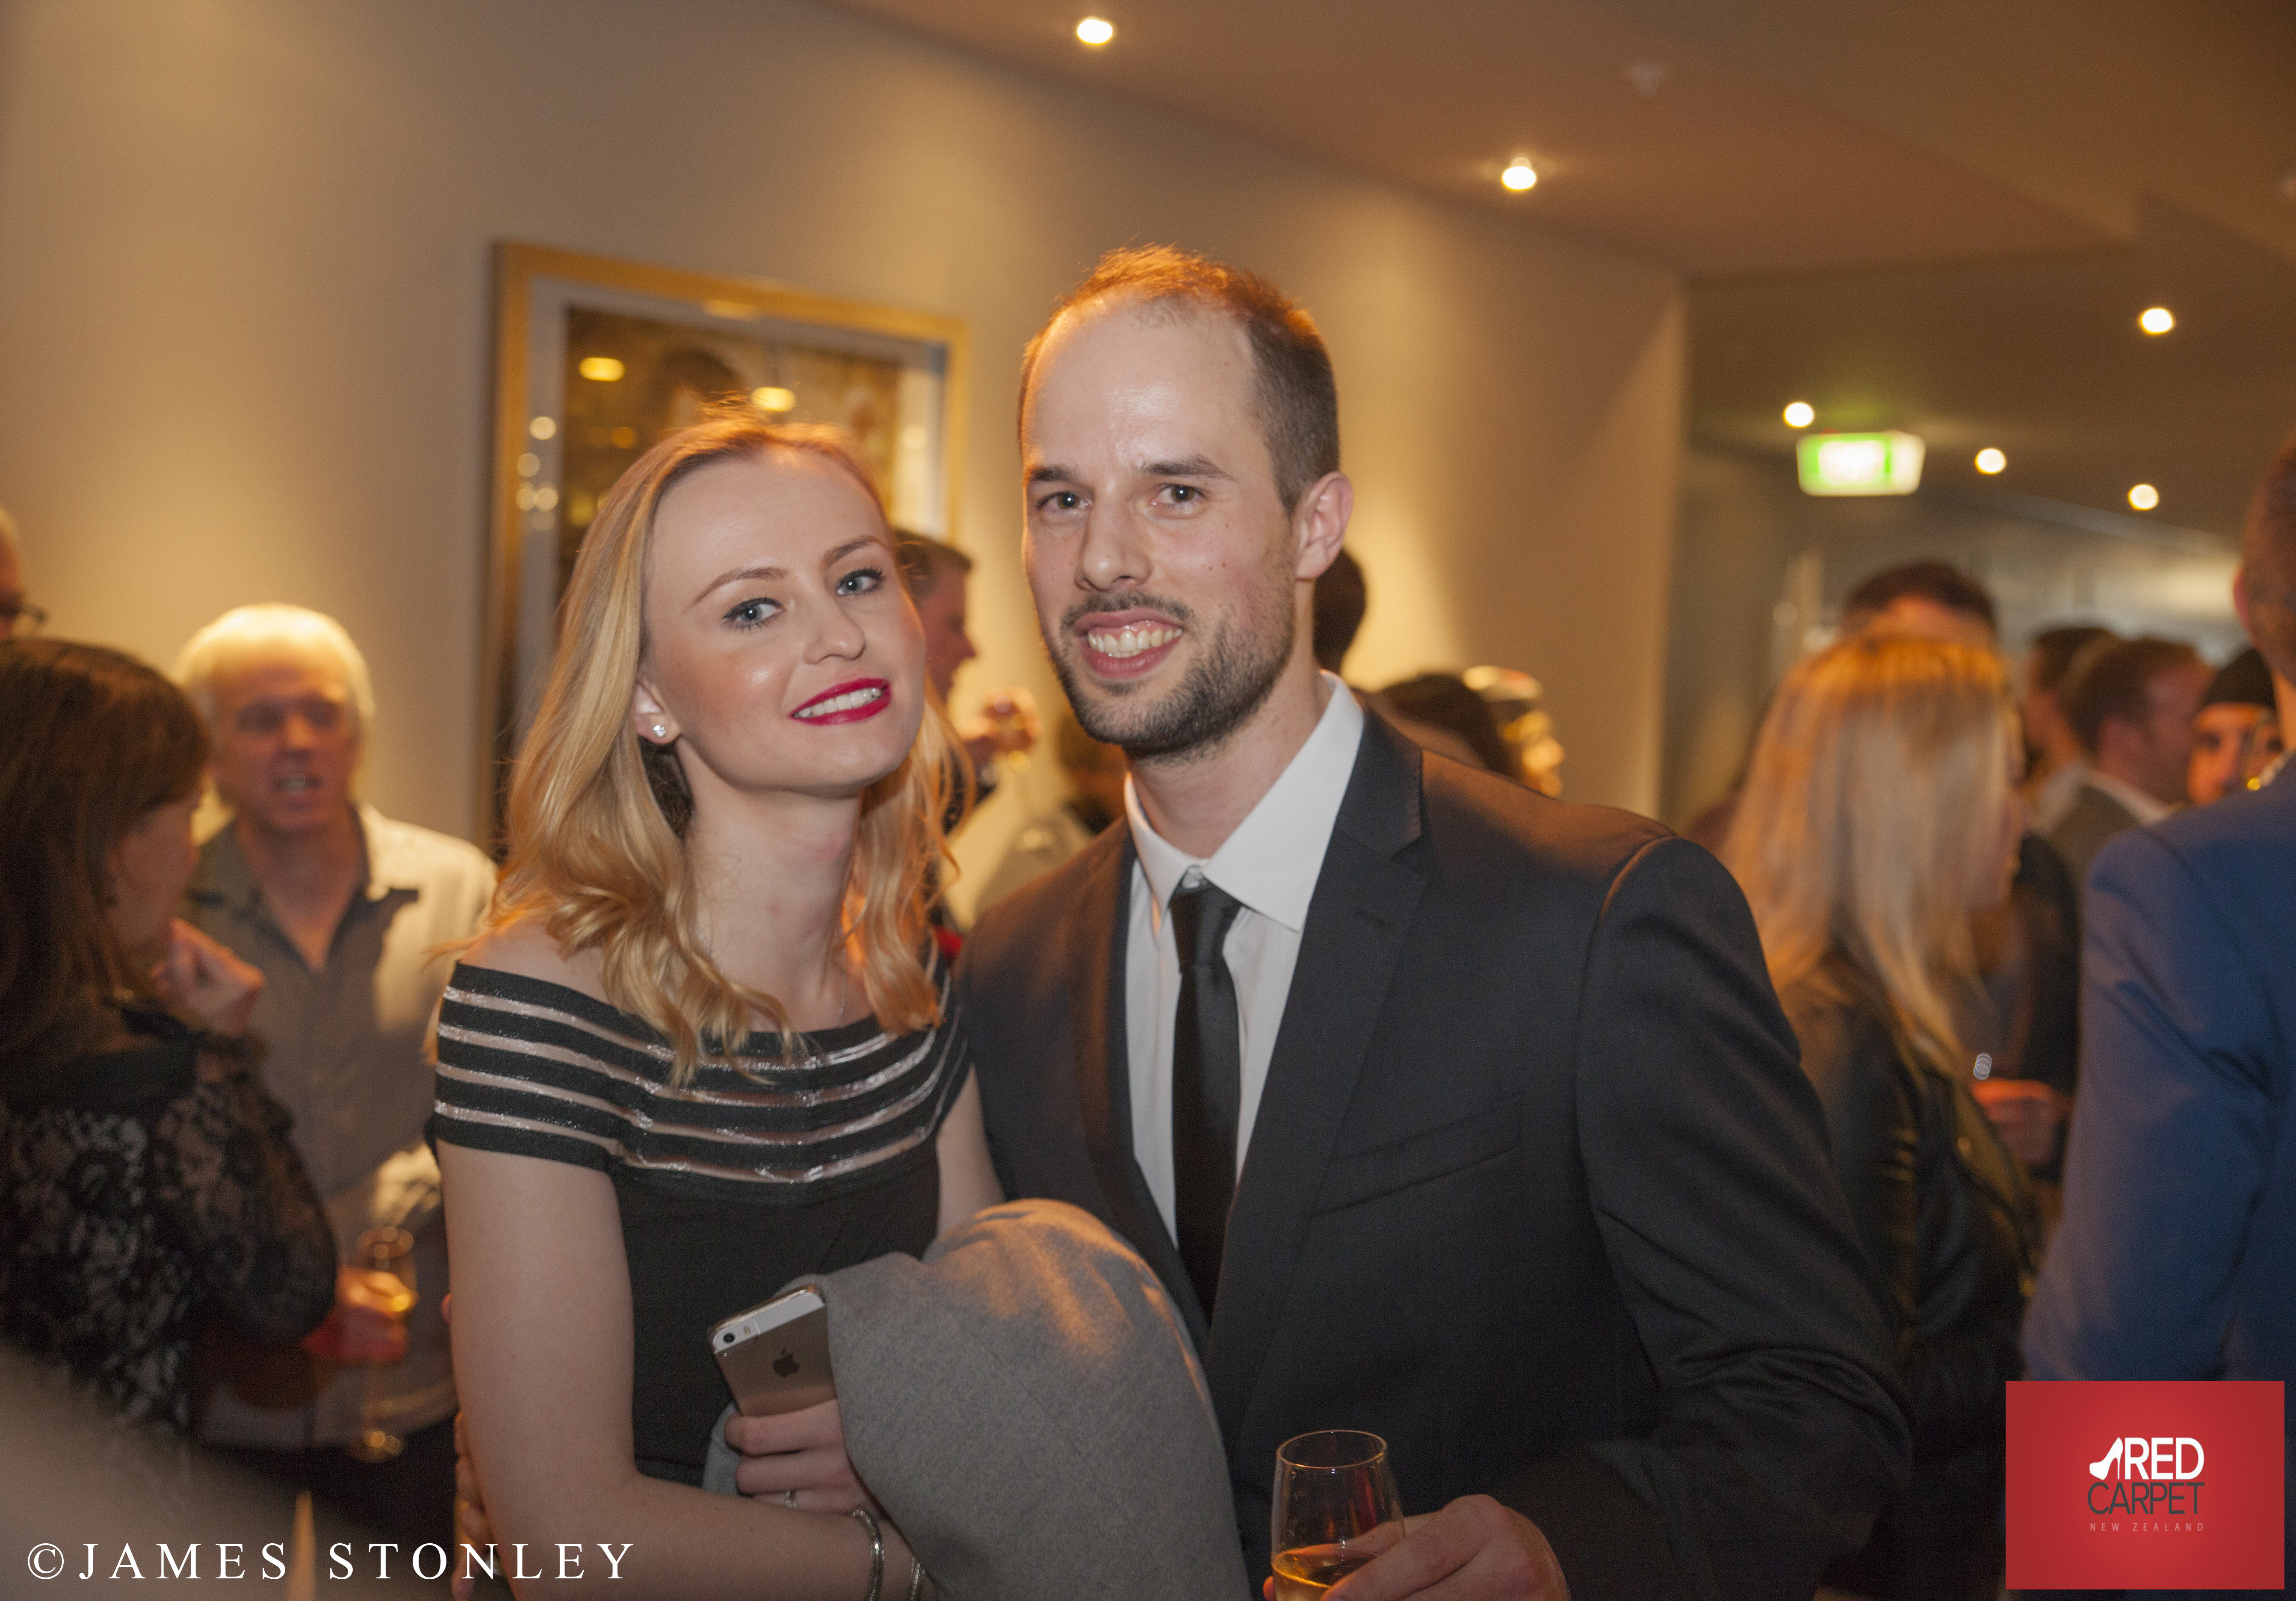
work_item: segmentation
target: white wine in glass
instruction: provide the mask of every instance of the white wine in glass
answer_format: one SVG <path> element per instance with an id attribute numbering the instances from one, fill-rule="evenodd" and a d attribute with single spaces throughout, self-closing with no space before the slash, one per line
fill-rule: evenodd
<path id="1" fill-rule="evenodd" d="M 382 1303 L 383 1309 L 401 1318 L 417 1303 L 413 1236 L 404 1228 L 385 1227 L 365 1230 L 357 1238 L 356 1248 L 357 1267 L 372 1274 L 385 1274 L 398 1285 Z M 368 1363 L 361 1433 L 345 1449 L 357 1460 L 372 1463 L 392 1459 L 404 1449 L 405 1441 L 384 1424 L 387 1380 L 384 1363 Z"/>
<path id="2" fill-rule="evenodd" d="M 1284 1443 L 1278 1450 L 1272 1515 L 1274 1594 L 1276 1601 L 1314 1601 L 1403 1538 L 1403 1512 L 1382 1438 L 1359 1431 L 1332 1430 L 1304 1434 Z"/>

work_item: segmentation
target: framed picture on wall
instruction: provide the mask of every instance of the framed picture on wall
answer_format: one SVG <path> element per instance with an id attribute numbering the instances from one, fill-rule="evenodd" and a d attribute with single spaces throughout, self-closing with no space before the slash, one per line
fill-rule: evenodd
<path id="1" fill-rule="evenodd" d="M 732 400 L 775 421 L 835 423 L 851 432 L 875 473 L 895 526 L 945 538 L 951 534 L 961 462 L 965 329 L 958 320 L 828 298 L 771 283 L 620 261 L 517 242 L 497 246 L 496 384 L 491 544 L 482 688 L 481 810 L 488 839 L 498 839 L 509 765 L 535 715 L 554 651 L 560 596 L 600 501 L 622 472 L 662 436 L 693 421 L 706 406 Z"/>

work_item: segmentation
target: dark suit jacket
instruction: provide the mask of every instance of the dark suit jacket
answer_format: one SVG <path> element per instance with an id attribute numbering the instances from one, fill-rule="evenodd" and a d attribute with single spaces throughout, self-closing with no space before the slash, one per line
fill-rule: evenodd
<path id="1" fill-rule="evenodd" d="M 2095 784 L 2084 784 L 2071 807 L 2047 836 L 2049 844 L 2062 857 L 2077 883 L 2085 878 L 2093 858 L 2107 840 L 2138 825 L 2138 819 L 2120 801 Z"/>
<path id="2" fill-rule="evenodd" d="M 2018 1076 L 2044 1081 L 2069 1096 L 2076 1093 L 2078 1082 L 2078 1018 L 2079 962 L 2079 887 L 2062 855 L 2041 836 L 2029 833 L 2020 842 L 2019 870 L 2013 884 L 2013 910 L 2023 927 L 2028 967 L 2026 996 L 2020 1007 Z"/>
<path id="3" fill-rule="evenodd" d="M 1156 1269 L 1197 1338 L 1226 1445 L 1242 1535 L 1254 1577 L 1267 1572 L 1273 1458 L 1283 1440 L 1319 1427 L 1367 1428 L 1388 1439 L 1407 1507 L 1428 1512 L 1466 1492 L 1489 1492 L 1529 1515 L 1550 1537 L 1578 1601 L 1610 1597 L 1808 1597 L 1828 1555 L 1861 1540 L 1874 1507 L 1906 1475 L 1908 1448 L 1879 1308 L 1832 1171 L 1819 1109 L 1774 995 L 1743 898 L 1713 858 L 1636 817 L 1560 803 L 1418 750 L 1373 715 L 1327 850 L 1230 1221 L 1216 1322 L 1209 1326 L 1131 1154 L 1123 949 L 1134 856 L 1123 828 L 984 915 L 958 968 L 994 1153 L 1009 1194 L 1066 1199 L 1107 1219 Z"/>

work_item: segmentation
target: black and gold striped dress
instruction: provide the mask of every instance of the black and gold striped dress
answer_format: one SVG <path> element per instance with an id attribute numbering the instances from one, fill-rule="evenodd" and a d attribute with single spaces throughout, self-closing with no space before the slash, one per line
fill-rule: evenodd
<path id="1" fill-rule="evenodd" d="M 870 1020 L 800 1038 L 793 1061 L 784 1061 L 775 1036 L 752 1037 L 731 1063 L 705 1062 L 684 1088 L 670 1088 L 671 1048 L 652 1026 L 586 994 L 547 981 L 465 965 L 456 967 L 441 1005 L 433 1139 L 439 1142 L 592 1168 L 609 1175 L 619 1200 L 634 1307 L 633 1419 L 637 1466 L 652 1476 L 700 1484 L 709 1428 L 729 1397 L 706 1343 L 709 1326 L 770 1296 L 793 1277 L 827 1272 L 894 1251 L 920 1254 L 935 1235 L 939 1189 L 933 1140 L 971 1066 L 946 967 L 936 965 L 941 1021 L 929 1030 L 893 1037 Z"/>

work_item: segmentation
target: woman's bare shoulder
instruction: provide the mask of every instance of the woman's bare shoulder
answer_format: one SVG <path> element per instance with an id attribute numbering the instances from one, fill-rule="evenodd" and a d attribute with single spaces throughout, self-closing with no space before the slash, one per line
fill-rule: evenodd
<path id="1" fill-rule="evenodd" d="M 528 913 L 487 930 L 464 950 L 460 959 L 464 965 L 543 981 L 573 989 L 594 998 L 605 999 L 600 980 L 600 962 L 594 950 L 567 954 L 549 932 L 544 917 Z"/>

